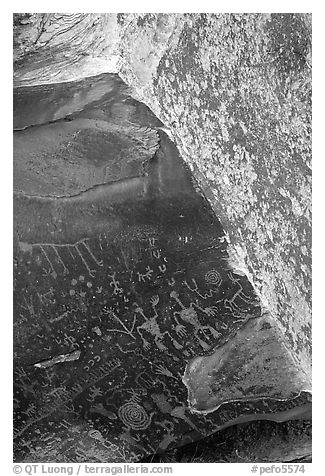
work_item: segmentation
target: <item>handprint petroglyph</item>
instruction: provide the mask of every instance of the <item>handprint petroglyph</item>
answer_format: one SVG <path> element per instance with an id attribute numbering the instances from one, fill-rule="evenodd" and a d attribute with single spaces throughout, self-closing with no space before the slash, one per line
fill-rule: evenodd
<path id="1" fill-rule="evenodd" d="M 210 345 L 208 344 L 200 338 L 199 334 L 200 330 L 206 338 L 208 338 L 207 331 L 209 331 L 214 338 L 218 338 L 220 335 L 212 326 L 208 325 L 203 325 L 200 321 L 198 315 L 196 311 L 193 307 L 193 303 L 191 303 L 190 307 L 186 307 L 182 302 L 179 297 L 179 295 L 175 290 L 170 293 L 171 298 L 175 300 L 177 304 L 181 307 L 181 311 L 175 311 L 173 314 L 176 320 L 177 324 L 175 329 L 178 335 L 184 335 L 185 331 L 184 325 L 179 322 L 178 316 L 181 320 L 187 324 L 191 324 L 194 328 L 195 337 L 196 337 L 202 348 L 206 350 L 210 348 Z"/>

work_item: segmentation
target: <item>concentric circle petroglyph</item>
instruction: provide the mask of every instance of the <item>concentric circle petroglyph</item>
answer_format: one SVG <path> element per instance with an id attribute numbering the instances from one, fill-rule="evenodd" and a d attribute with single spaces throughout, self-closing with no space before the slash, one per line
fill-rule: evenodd
<path id="1" fill-rule="evenodd" d="M 216 269 L 210 269 L 205 275 L 205 279 L 207 283 L 214 285 L 220 285 L 222 280 L 220 275 Z"/>
<path id="2" fill-rule="evenodd" d="M 131 428 L 135 430 L 143 430 L 147 428 L 150 424 L 150 417 L 142 406 L 136 403 L 132 402 L 127 402 L 118 409 L 118 415 L 121 420 L 126 426 Z"/>

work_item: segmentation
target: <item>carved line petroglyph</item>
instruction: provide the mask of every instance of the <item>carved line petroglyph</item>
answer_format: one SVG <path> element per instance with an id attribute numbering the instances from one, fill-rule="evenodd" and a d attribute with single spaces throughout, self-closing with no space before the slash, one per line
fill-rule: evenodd
<path id="1" fill-rule="evenodd" d="M 237 299 L 244 305 L 256 306 L 260 303 L 257 297 L 253 298 L 246 295 L 243 291 L 242 285 L 241 284 L 234 274 L 230 272 L 228 275 L 229 278 L 233 283 L 238 285 L 238 289 L 230 299 L 224 299 L 224 305 L 225 309 L 230 311 L 234 316 L 239 318 L 239 321 L 246 320 L 248 315 L 245 309 L 241 308 L 235 301 Z"/>
<path id="2" fill-rule="evenodd" d="M 118 410 L 118 416 L 125 426 L 135 430 L 142 430 L 147 429 L 151 422 L 151 415 L 149 416 L 146 411 L 142 406 L 135 402 L 130 401 L 122 405 Z"/>
<path id="3" fill-rule="evenodd" d="M 127 327 L 123 322 L 116 314 L 113 309 L 106 306 L 104 306 L 103 311 L 103 313 L 109 315 L 109 316 L 114 318 L 121 326 L 121 327 L 125 330 L 113 328 L 115 329 L 108 329 L 108 332 L 118 332 L 129 335 L 133 340 L 137 340 L 133 333 L 136 321 L 136 316 L 134 316 L 133 322 L 131 327 L 129 330 Z"/>
<path id="4" fill-rule="evenodd" d="M 214 285 L 220 286 L 220 285 L 222 282 L 221 276 L 220 275 L 216 269 L 210 269 L 205 275 L 205 279 L 207 283 Z"/>
<path id="5" fill-rule="evenodd" d="M 68 269 L 58 251 L 58 249 L 63 248 L 71 249 L 75 249 L 78 255 L 82 261 L 88 272 L 91 277 L 94 277 L 95 270 L 92 270 L 89 265 L 81 251 L 80 246 L 83 245 L 86 251 L 97 266 L 102 267 L 103 265 L 103 261 L 96 258 L 88 243 L 90 239 L 85 238 L 73 243 L 67 243 L 63 244 L 53 243 L 39 243 L 27 244 L 23 242 L 19 242 L 20 249 L 23 251 L 31 251 L 33 247 L 39 247 L 43 253 L 50 267 L 51 272 L 56 274 L 53 263 L 50 258 L 45 249 L 47 247 L 51 249 L 56 253 L 56 257 L 63 268 L 63 275 L 69 274 L 69 269 Z"/>
<path id="6" fill-rule="evenodd" d="M 190 427 L 199 432 L 198 428 L 194 424 L 190 419 L 186 417 L 185 412 L 185 405 L 174 407 L 172 407 L 170 403 L 169 403 L 165 394 L 152 393 L 151 396 L 152 399 L 160 410 L 160 412 L 169 414 L 174 417 L 182 420 L 186 422 Z"/>
<path id="7" fill-rule="evenodd" d="M 101 260 L 97 260 L 97 259 L 94 255 L 92 251 L 88 245 L 87 242 L 87 240 L 83 240 L 82 243 L 87 250 L 89 254 L 93 259 L 96 264 L 101 267 L 103 266 L 103 261 Z"/>
<path id="8" fill-rule="evenodd" d="M 207 339 L 206 331 L 209 331 L 214 338 L 220 337 L 220 333 L 215 330 L 212 326 L 208 325 L 202 325 L 199 320 L 198 315 L 193 306 L 196 304 L 191 303 L 190 307 L 186 308 L 180 299 L 179 294 L 175 291 L 171 291 L 170 295 L 172 299 L 174 299 L 181 308 L 181 311 L 175 311 L 173 314 L 177 323 L 176 329 L 176 333 L 181 336 L 185 336 L 187 332 L 185 326 L 180 323 L 176 316 L 182 319 L 182 321 L 193 326 L 194 330 L 195 336 L 203 349 L 207 350 L 211 347 L 207 343 L 200 338 L 198 334 L 200 330 Z"/>
<path id="9" fill-rule="evenodd" d="M 78 304 L 66 310 L 63 313 L 56 317 L 51 318 L 48 323 L 52 323 L 57 322 L 68 316 L 73 313 L 79 311 L 83 312 L 84 310 L 83 306 L 79 304 Z M 65 305 L 64 307 L 66 307 Z"/>
<path id="10" fill-rule="evenodd" d="M 114 287 L 113 293 L 114 295 L 118 295 L 123 294 L 123 288 L 120 287 L 120 282 L 115 278 L 116 274 L 114 271 L 112 275 L 108 274 L 108 278 L 109 276 L 111 278 L 110 287 Z"/>
<path id="11" fill-rule="evenodd" d="M 149 265 L 146 268 L 146 273 L 143 273 L 137 272 L 138 277 L 138 281 L 141 282 L 145 283 L 146 279 L 149 281 L 151 280 L 153 272 L 153 268 L 152 270 Z"/>
<path id="12" fill-rule="evenodd" d="M 21 308 L 27 310 L 29 313 L 31 318 L 34 319 L 35 317 L 35 310 L 33 302 L 33 296 L 29 296 L 29 302 L 27 302 L 27 300 L 25 296 L 23 297 L 25 305 L 26 306 L 22 305 L 21 304 Z"/>
<path id="13" fill-rule="evenodd" d="M 212 296 L 218 292 L 218 289 L 210 289 L 208 293 L 203 294 L 199 291 L 197 283 L 195 279 L 196 278 L 192 278 L 192 282 L 194 286 L 195 287 L 191 287 L 185 279 L 184 283 L 185 285 L 191 292 L 195 292 L 199 297 L 205 300 L 214 297 Z"/>
<path id="14" fill-rule="evenodd" d="M 159 301 L 159 296 L 155 295 L 150 300 L 152 308 L 154 312 L 153 316 L 147 317 L 142 307 L 137 306 L 135 310 L 136 313 L 143 317 L 144 323 L 136 327 L 138 333 L 142 340 L 144 350 L 150 350 L 151 344 L 144 338 L 143 331 L 147 332 L 153 336 L 156 346 L 161 350 L 166 352 L 168 350 L 163 341 L 164 335 L 168 335 L 176 349 L 181 349 L 182 347 L 167 330 L 161 333 L 160 327 L 157 320 L 158 314 L 156 306 L 158 305 Z"/>
<path id="15" fill-rule="evenodd" d="M 62 259 L 58 252 L 57 248 L 53 245 L 51 247 L 55 253 L 57 257 L 63 268 L 63 275 L 65 275 L 69 274 L 69 271 Z"/>
<path id="16" fill-rule="evenodd" d="M 91 373 L 86 377 L 82 378 L 79 382 L 73 385 L 70 390 L 62 389 L 57 392 L 54 396 L 58 397 L 56 401 L 42 407 L 38 415 L 26 422 L 26 424 L 19 430 L 14 431 L 14 438 L 20 437 L 30 426 L 39 421 L 50 416 L 54 412 L 74 399 L 88 388 L 91 387 L 110 374 L 116 369 L 119 369 L 121 365 L 121 361 L 119 359 L 115 358 L 99 367 L 99 369 Z"/>
<path id="17" fill-rule="evenodd" d="M 84 257 L 78 247 L 79 246 L 75 246 L 75 250 L 76 250 L 78 254 L 86 268 L 88 272 L 91 277 L 95 277 L 95 270 L 90 269 L 90 268 Z"/>

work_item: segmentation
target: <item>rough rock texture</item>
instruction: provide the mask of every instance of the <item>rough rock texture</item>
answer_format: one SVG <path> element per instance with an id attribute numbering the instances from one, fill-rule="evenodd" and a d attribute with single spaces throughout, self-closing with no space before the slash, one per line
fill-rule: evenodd
<path id="1" fill-rule="evenodd" d="M 295 420 L 282 423 L 267 421 L 258 421 L 232 426 L 216 433 L 196 443 L 189 444 L 184 447 L 168 450 L 164 453 L 145 459 L 144 462 L 157 462 L 166 463 L 171 462 L 194 463 L 211 463 L 215 462 L 224 463 L 275 462 L 300 463 L 311 462 L 312 446 L 312 431 L 311 422 Z"/>
<path id="2" fill-rule="evenodd" d="M 293 395 L 298 393 L 305 386 L 306 376 L 300 370 L 287 347 L 282 335 L 273 319 L 266 315 L 257 320 L 249 321 L 238 331 L 236 335 L 209 355 L 194 358 L 188 365 L 183 379 L 189 390 L 189 406 L 198 412 L 209 413 L 215 411 L 226 401 L 255 400 L 266 394 L 272 399 L 288 399 Z"/>
<path id="3" fill-rule="evenodd" d="M 97 77 L 73 83 L 52 86 L 31 88 L 27 87 L 16 89 L 14 93 L 14 187 L 16 192 L 23 192 L 29 195 L 53 196 L 57 197 L 75 195 L 94 186 L 120 179 L 134 177 L 144 172 L 146 163 L 153 157 L 158 148 L 158 132 L 147 127 L 146 121 L 148 114 L 142 104 L 134 100 L 128 95 L 126 86 L 114 75 L 101 75 Z M 153 117 L 153 123 L 159 125 L 159 121 Z"/>

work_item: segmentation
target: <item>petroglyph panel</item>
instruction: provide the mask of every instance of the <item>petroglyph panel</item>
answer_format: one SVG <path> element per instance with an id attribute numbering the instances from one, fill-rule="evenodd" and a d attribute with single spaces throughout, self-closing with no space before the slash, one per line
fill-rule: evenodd
<path id="1" fill-rule="evenodd" d="M 165 133 L 148 121 L 147 125 L 159 138 L 159 152 L 147 165 L 145 174 L 138 177 L 141 187 L 135 189 L 128 180 L 105 184 L 99 189 L 86 191 L 76 198 L 15 195 L 14 258 L 14 414 L 15 458 L 21 461 L 40 451 L 57 461 L 60 451 L 70 461 L 115 462 L 136 461 L 145 455 L 200 439 L 240 416 L 280 412 L 307 402 L 309 397 L 297 391 L 289 403 L 264 393 L 251 401 L 251 392 L 244 393 L 240 401 L 223 391 L 220 410 L 208 414 L 194 413 L 183 378 L 186 368 L 195 359 L 214 354 L 261 316 L 261 305 L 247 278 L 231 269 L 228 263 L 227 244 L 221 225 L 203 196 L 196 190 L 191 175 L 180 159 L 176 148 Z M 143 128 L 146 116 L 138 106 L 139 123 Z M 227 378 L 237 378 L 237 370 L 232 369 Z M 104 113 L 93 108 L 93 115 Z M 240 342 L 239 354 L 245 342 Z"/>

